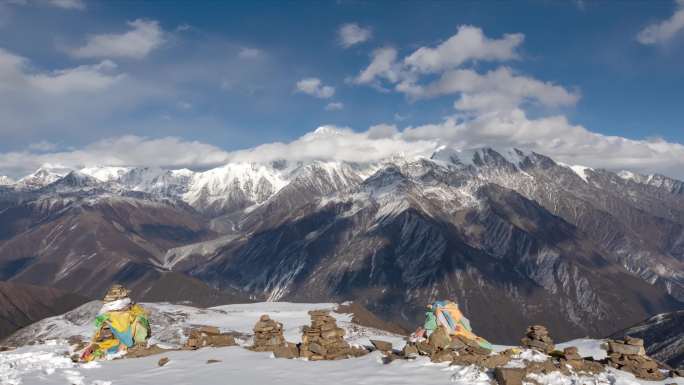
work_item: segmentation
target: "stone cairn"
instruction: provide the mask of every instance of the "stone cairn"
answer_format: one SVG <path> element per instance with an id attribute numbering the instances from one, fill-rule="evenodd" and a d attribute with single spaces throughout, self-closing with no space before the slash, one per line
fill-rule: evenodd
<path id="1" fill-rule="evenodd" d="M 536 350 L 546 354 L 549 354 L 554 351 L 555 347 L 553 341 L 550 337 L 548 331 L 545 326 L 537 325 L 529 326 L 526 332 L 526 336 L 521 339 L 522 346 L 528 348 Z"/>
<path id="2" fill-rule="evenodd" d="M 643 339 L 627 337 L 623 340 L 608 340 L 606 346 L 608 354 L 606 361 L 607 364 L 615 368 L 632 373 L 638 378 L 648 380 L 662 380 L 667 377 L 660 370 L 660 364 L 656 361 L 646 356 Z"/>
<path id="3" fill-rule="evenodd" d="M 283 334 L 283 327 L 282 323 L 273 320 L 265 313 L 254 326 L 254 344 L 250 349 L 254 351 L 263 352 L 269 351 L 273 353 L 276 358 L 286 358 L 291 359 L 299 356 L 299 351 L 296 344 L 286 341 Z"/>
<path id="4" fill-rule="evenodd" d="M 260 352 L 269 351 L 274 351 L 277 347 L 286 345 L 286 341 L 283 335 L 282 323 L 277 322 L 273 320 L 266 314 L 263 314 L 255 325 L 253 330 L 254 332 L 254 345 L 249 349 Z"/>
<path id="5" fill-rule="evenodd" d="M 232 346 L 237 345 L 233 336 L 226 333 L 221 333 L 217 327 L 209 326 L 201 326 L 197 328 L 190 329 L 188 333 L 189 336 L 183 347 L 184 349 L 195 350 L 200 348 L 209 346 L 213 347 Z"/>
<path id="6" fill-rule="evenodd" d="M 300 346 L 300 356 L 308 359 L 312 361 L 321 360 L 335 360 L 348 358 L 362 355 L 366 353 L 366 349 L 359 349 L 351 347 L 344 339 L 345 330 L 337 326 L 335 318 L 329 315 L 329 311 L 323 310 L 313 310 L 308 312 L 311 318 L 311 325 L 303 327 L 302 342 Z"/>

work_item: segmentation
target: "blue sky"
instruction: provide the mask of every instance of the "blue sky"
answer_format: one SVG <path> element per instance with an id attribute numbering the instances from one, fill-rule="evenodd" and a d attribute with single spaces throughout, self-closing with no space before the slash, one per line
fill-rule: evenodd
<path id="1" fill-rule="evenodd" d="M 178 151 L 211 151 L 210 160 L 197 156 L 167 161 L 173 154 L 159 154 L 160 166 L 208 167 L 236 157 L 240 150 L 272 142 L 295 143 L 323 124 L 364 134 L 375 125 L 371 140 L 380 136 L 403 142 L 432 141 L 463 147 L 485 145 L 526 147 L 571 162 L 597 167 L 624 168 L 680 175 L 684 154 L 684 1 L 595 2 L 589 1 L 414 2 L 364 1 L 296 2 L 254 1 L 246 2 L 23 0 L 0 4 L 0 99 L 0 174 L 18 176 L 42 162 L 86 165 L 98 161 L 136 166 L 157 155 L 152 142 L 143 147 L 147 153 L 130 156 L 125 153 L 145 141 L 173 142 Z M 382 49 L 391 59 L 386 70 L 360 78 Z M 298 151 L 295 145 L 278 155 L 288 156 Z M 105 152 L 106 148 L 121 148 L 124 153 Z M 438 48 L 454 36 L 453 46 Z M 449 74 L 459 78 L 438 83 Z M 118 146 L 120 138 L 127 138 L 126 145 Z M 341 31 L 347 27 L 346 44 Z"/>

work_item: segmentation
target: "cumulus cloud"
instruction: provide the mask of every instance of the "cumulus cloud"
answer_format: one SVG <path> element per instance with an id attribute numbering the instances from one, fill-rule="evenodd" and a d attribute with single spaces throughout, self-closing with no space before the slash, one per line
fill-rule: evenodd
<path id="1" fill-rule="evenodd" d="M 301 80 L 296 83 L 296 91 L 310 95 L 315 97 L 324 99 L 329 98 L 333 96 L 335 92 L 335 88 L 331 86 L 324 85 L 320 79 L 311 77 L 313 78 L 306 78 Z"/>
<path id="2" fill-rule="evenodd" d="M 467 25 L 459 26 L 456 34 L 434 48 L 428 47 L 421 47 L 403 60 L 406 66 L 414 70 L 426 73 L 433 73 L 457 67 L 466 62 L 474 60 L 503 61 L 519 58 L 516 49 L 524 40 L 524 35 L 519 33 L 506 34 L 500 39 L 491 39 L 486 37 L 480 28 Z"/>
<path id="3" fill-rule="evenodd" d="M 362 43 L 368 41 L 372 36 L 372 32 L 370 28 L 366 28 L 362 27 L 355 23 L 348 23 L 341 26 L 338 31 L 338 36 L 339 42 L 344 48 L 348 48 L 354 45 Z"/>
<path id="4" fill-rule="evenodd" d="M 105 58 L 120 57 L 136 59 L 140 59 L 146 57 L 149 53 L 162 45 L 165 41 L 164 32 L 161 28 L 158 21 L 141 19 L 137 19 L 126 24 L 132 29 L 121 34 L 105 34 L 93 35 L 88 38 L 85 45 L 69 50 L 70 55 L 79 58 Z"/>
<path id="5" fill-rule="evenodd" d="M 325 106 L 325 110 L 330 111 L 336 111 L 341 110 L 344 108 L 344 104 L 341 102 L 333 102 L 329 103 Z"/>
<path id="6" fill-rule="evenodd" d="M 677 0 L 676 3 L 677 4 L 675 12 L 669 19 L 649 25 L 640 31 L 637 36 L 637 41 L 645 45 L 662 44 L 672 39 L 677 34 L 684 29 L 684 0 Z"/>
<path id="7" fill-rule="evenodd" d="M 370 64 L 353 79 L 354 84 L 368 84 L 382 91 L 392 90 L 406 95 L 413 100 L 432 98 L 447 95 L 459 95 L 453 106 L 460 111 L 479 111 L 510 110 L 531 103 L 549 107 L 573 106 L 580 97 L 579 92 L 568 90 L 561 86 L 515 73 L 510 67 L 503 67 L 483 73 L 471 68 L 461 68 L 467 64 L 477 60 L 498 62 L 519 59 L 517 50 L 524 40 L 524 36 L 518 33 L 506 34 L 498 40 L 486 37 L 481 29 L 473 26 L 460 26 L 457 34 L 435 47 L 421 47 L 403 59 L 399 59 L 397 50 L 391 47 L 379 48 L 372 53 Z"/>
<path id="8" fill-rule="evenodd" d="M 446 72 L 437 80 L 425 86 L 418 86 L 414 85 L 404 88 L 405 84 L 398 86 L 409 95 L 415 98 L 428 98 L 442 95 L 455 94 L 461 94 L 460 98 L 454 103 L 456 108 L 462 110 L 479 110 L 510 109 L 518 106 L 525 101 L 533 101 L 542 105 L 553 107 L 572 105 L 578 101 L 579 95 L 553 83 L 540 81 L 530 77 L 516 75 L 510 68 L 502 67 L 482 74 L 470 69 L 457 69 Z"/>

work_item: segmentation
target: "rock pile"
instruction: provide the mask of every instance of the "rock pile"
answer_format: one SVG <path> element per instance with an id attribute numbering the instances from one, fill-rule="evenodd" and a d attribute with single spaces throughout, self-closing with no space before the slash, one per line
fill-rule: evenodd
<path id="1" fill-rule="evenodd" d="M 273 351 L 279 347 L 286 346 L 287 343 L 283 335 L 282 323 L 277 322 L 273 320 L 265 313 L 254 326 L 254 344 L 250 349 L 254 351 L 264 352 L 265 351 Z"/>
<path id="2" fill-rule="evenodd" d="M 409 359 L 414 358 L 418 355 L 429 356 L 432 362 L 450 362 L 454 365 L 477 365 L 486 368 L 491 368 L 504 365 L 509 362 L 512 355 L 508 351 L 492 355 L 490 350 L 481 347 L 478 342 L 457 336 L 453 338 L 444 327 L 439 325 L 427 340 L 415 342 L 408 341 L 402 350 L 400 358 Z"/>
<path id="3" fill-rule="evenodd" d="M 555 347 L 553 341 L 550 337 L 548 331 L 544 326 L 539 325 L 536 325 L 528 327 L 525 337 L 521 339 L 522 346 L 527 348 L 534 349 L 543 353 L 548 354 L 554 351 Z"/>
<path id="4" fill-rule="evenodd" d="M 584 359 L 578 352 L 577 347 L 572 346 L 564 349 L 562 354 L 558 356 L 561 369 L 562 368 L 571 367 L 574 371 L 579 372 L 598 373 L 603 371 L 603 366 L 601 363 L 593 361 L 593 359 Z"/>
<path id="5" fill-rule="evenodd" d="M 313 361 L 320 360 L 332 360 L 343 359 L 362 355 L 366 353 L 365 349 L 359 349 L 351 347 L 344 339 L 345 330 L 337 326 L 335 318 L 331 316 L 327 310 L 313 310 L 308 313 L 311 318 L 311 322 L 310 326 L 304 326 L 303 331 L 302 342 L 300 346 L 300 356 Z"/>
<path id="6" fill-rule="evenodd" d="M 644 343 L 642 339 L 627 337 L 623 340 L 607 340 L 607 347 L 608 356 L 606 360 L 608 365 L 621 370 L 627 371 L 633 374 L 638 378 L 648 380 L 662 380 L 666 378 L 665 374 L 660 371 L 660 366 L 658 362 L 645 355 Z"/>
<path id="7" fill-rule="evenodd" d="M 183 347 L 185 349 L 195 350 L 200 348 L 209 346 L 216 347 L 237 345 L 233 336 L 227 333 L 221 333 L 217 327 L 209 326 L 201 326 L 201 327 L 189 330 L 188 334 L 189 336 Z"/>

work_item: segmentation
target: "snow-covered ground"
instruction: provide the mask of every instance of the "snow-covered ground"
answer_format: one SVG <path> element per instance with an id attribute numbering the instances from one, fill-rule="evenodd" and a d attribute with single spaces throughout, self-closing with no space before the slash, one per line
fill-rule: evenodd
<path id="1" fill-rule="evenodd" d="M 97 310 L 99 303 L 93 302 L 64 315 L 43 320 L 25 331 L 24 338 L 35 338 L 44 342 L 0 354 L 0 384 L 73 384 L 77 385 L 192 384 L 212 385 L 241 384 L 284 384 L 434 384 L 485 385 L 490 383 L 491 375 L 473 367 L 462 367 L 431 363 L 424 356 L 412 361 L 397 361 L 384 365 L 380 354 L 376 352 L 360 358 L 329 362 L 275 359 L 271 353 L 255 353 L 239 347 L 207 348 L 196 351 L 170 351 L 163 354 L 143 358 L 115 360 L 85 364 L 73 364 L 69 358 L 70 348 L 63 338 L 78 334 L 88 336 L 92 331 L 92 312 Z M 286 339 L 295 342 L 300 340 L 301 326 L 309 323 L 308 309 L 335 309 L 335 304 L 258 303 L 202 309 L 168 304 L 144 304 L 151 312 L 157 340 L 174 346 L 183 328 L 190 325 L 214 325 L 225 331 L 250 332 L 259 315 L 266 313 L 284 324 Z M 629 385 L 674 383 L 684 385 L 684 379 L 671 379 L 661 382 L 636 381 L 630 374 L 612 370 L 596 377 L 570 377 L 553 374 L 536 377 L 537 382 L 546 385 Z M 379 330 L 351 324 L 351 315 L 333 313 L 341 327 L 346 329 L 350 343 L 368 344 L 368 339 L 375 337 L 390 341 L 401 347 L 401 337 Z M 578 346 L 581 354 L 599 357 L 606 354 L 600 348 L 600 340 L 576 340 L 558 346 Z M 511 362 L 510 366 L 520 365 L 522 359 L 535 360 L 544 355 L 524 350 L 518 359 Z M 161 368 L 156 364 L 163 355 L 171 360 Z M 207 363 L 208 360 L 219 360 L 214 363 Z M 497 346 L 500 351 L 505 346 Z"/>

